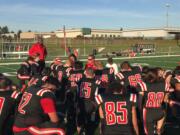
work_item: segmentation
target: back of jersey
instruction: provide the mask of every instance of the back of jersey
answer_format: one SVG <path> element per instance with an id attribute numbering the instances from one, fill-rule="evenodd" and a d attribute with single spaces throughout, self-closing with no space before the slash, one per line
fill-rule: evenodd
<path id="1" fill-rule="evenodd" d="M 68 88 L 72 89 L 74 89 L 72 90 L 77 89 L 77 82 L 79 82 L 79 80 L 83 78 L 84 74 L 84 70 L 71 70 L 70 73 L 68 80 Z"/>
<path id="2" fill-rule="evenodd" d="M 99 83 L 93 78 L 89 78 L 83 77 L 82 80 L 79 85 L 79 98 L 81 99 L 95 101 L 95 94 L 96 96 L 98 91 L 98 87 L 97 83 Z"/>
<path id="3" fill-rule="evenodd" d="M 138 82 L 142 82 L 141 71 L 138 67 L 132 67 L 132 69 L 130 70 L 122 71 L 120 72 L 116 75 L 118 80 L 123 80 L 125 85 L 128 89 L 132 88 L 137 87 Z"/>
<path id="4" fill-rule="evenodd" d="M 42 109 L 40 101 L 43 95 L 46 91 L 36 86 L 30 86 L 24 93 L 22 97 L 18 107 L 18 111 L 15 122 L 15 125 L 19 127 L 28 127 L 26 126 L 37 124 L 43 122 L 45 117 L 44 113 Z"/>
<path id="5" fill-rule="evenodd" d="M 121 133 L 123 134 L 130 133 L 132 129 L 131 130 L 132 124 L 132 107 L 134 104 L 135 103 L 131 102 L 129 97 L 126 97 L 120 94 L 112 94 L 108 95 L 105 95 L 101 96 L 102 102 L 102 108 L 104 116 L 105 122 L 105 127 L 104 132 L 108 134 L 116 134 Z"/>
<path id="6" fill-rule="evenodd" d="M 163 81 L 158 81 L 160 82 L 148 83 L 140 83 L 141 91 L 145 92 L 144 93 L 144 102 L 143 104 L 144 108 L 151 109 L 161 109 L 162 103 L 164 100 L 165 94 L 170 91 L 170 89 L 169 84 L 168 84 Z"/>
<path id="7" fill-rule="evenodd" d="M 104 70 L 103 68 L 102 74 L 100 79 L 102 82 L 101 87 L 106 88 L 107 88 L 109 84 L 115 80 L 114 75 L 114 70 L 111 68 L 105 68 Z"/>
<path id="8" fill-rule="evenodd" d="M 7 91 L 0 91 L 0 135 L 3 128 L 4 125 L 5 127 L 5 123 L 8 117 L 9 116 L 15 112 L 15 110 L 16 100 L 18 97 L 20 93 L 21 92 L 14 91 L 10 91 L 11 90 Z"/>

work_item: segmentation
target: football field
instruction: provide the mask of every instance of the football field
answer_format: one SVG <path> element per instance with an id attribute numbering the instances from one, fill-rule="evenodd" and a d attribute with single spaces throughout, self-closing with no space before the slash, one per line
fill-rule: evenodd
<path id="1" fill-rule="evenodd" d="M 128 61 L 132 64 L 139 64 L 143 66 L 156 67 L 161 67 L 166 69 L 170 69 L 172 70 L 177 66 L 179 65 L 180 59 L 180 55 L 163 55 L 159 56 L 150 56 L 132 57 L 118 57 L 114 58 L 114 60 L 118 65 L 123 61 L 127 60 Z M 0 63 L 0 73 L 3 73 L 8 76 L 16 83 L 18 82 L 16 76 L 16 72 L 20 65 L 20 63 L 24 60 L 7 60 L 7 63 L 6 60 L 2 60 Z M 180 129 L 178 125 L 175 121 L 172 120 L 171 122 L 166 122 L 165 127 L 166 134 L 163 135 L 180 135 Z M 107 58 L 100 58 L 96 59 L 99 60 L 103 62 L 103 64 L 106 64 Z M 85 63 L 86 59 L 79 59 Z M 51 62 L 52 61 L 47 61 L 47 65 L 49 65 Z M 96 134 L 98 135 L 98 129 Z"/>

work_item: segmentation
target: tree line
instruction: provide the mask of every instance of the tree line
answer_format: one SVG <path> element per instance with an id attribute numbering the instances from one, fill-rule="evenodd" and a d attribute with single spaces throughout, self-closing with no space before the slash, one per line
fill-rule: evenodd
<path id="1" fill-rule="evenodd" d="M 20 34 L 22 33 L 22 30 L 18 30 L 16 33 L 8 28 L 8 26 L 0 26 L 0 38 L 6 40 L 11 40 L 15 39 L 15 40 L 20 38 Z M 9 35 L 11 34 L 14 34 L 14 36 Z"/>

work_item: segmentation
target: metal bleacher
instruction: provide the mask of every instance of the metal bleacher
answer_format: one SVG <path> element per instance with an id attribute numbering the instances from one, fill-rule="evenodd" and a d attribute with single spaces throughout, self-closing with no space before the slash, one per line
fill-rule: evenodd
<path id="1" fill-rule="evenodd" d="M 27 57 L 29 48 L 30 48 L 33 43 L 34 42 L 2 42 L 1 51 L 1 58 L 4 59 L 19 59 Z"/>

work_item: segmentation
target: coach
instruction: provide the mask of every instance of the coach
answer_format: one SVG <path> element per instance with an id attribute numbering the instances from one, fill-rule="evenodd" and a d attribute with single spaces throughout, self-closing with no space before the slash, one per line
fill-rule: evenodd
<path id="1" fill-rule="evenodd" d="M 45 66 L 45 59 L 47 55 L 47 51 L 46 48 L 43 43 L 43 39 L 42 36 L 38 36 L 37 38 L 37 42 L 34 44 L 32 46 L 29 50 L 29 56 L 33 56 L 35 54 L 39 53 L 39 56 L 40 54 L 38 65 L 39 63 L 39 71 L 41 72 Z"/>

